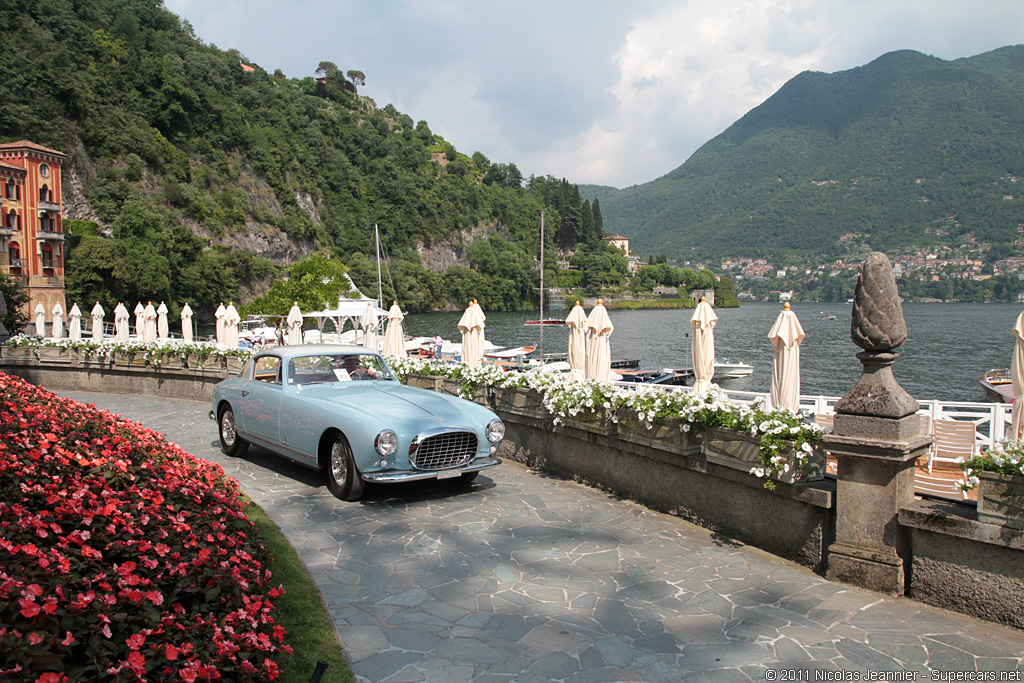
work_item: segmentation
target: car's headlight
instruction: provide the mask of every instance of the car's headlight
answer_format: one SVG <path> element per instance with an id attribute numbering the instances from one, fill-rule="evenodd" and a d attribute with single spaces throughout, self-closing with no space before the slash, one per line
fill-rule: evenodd
<path id="1" fill-rule="evenodd" d="M 493 444 L 500 442 L 504 438 L 505 432 L 505 427 L 502 421 L 496 418 L 488 423 L 486 431 L 486 435 L 489 442 Z"/>
<path id="2" fill-rule="evenodd" d="M 383 456 L 389 456 L 396 451 L 398 444 L 398 437 L 392 430 L 382 430 L 377 436 L 375 440 L 375 448 L 378 453 Z"/>

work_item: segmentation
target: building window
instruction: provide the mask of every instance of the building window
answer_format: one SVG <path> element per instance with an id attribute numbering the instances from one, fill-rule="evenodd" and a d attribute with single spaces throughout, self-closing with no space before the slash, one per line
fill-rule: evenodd
<path id="1" fill-rule="evenodd" d="M 44 213 L 40 218 L 40 231 L 53 231 L 53 221 L 50 217 L 48 213 Z"/>
<path id="2" fill-rule="evenodd" d="M 10 243 L 8 250 L 9 261 L 11 267 L 19 267 L 23 266 L 20 254 L 20 249 L 17 243 Z"/>
<path id="3" fill-rule="evenodd" d="M 45 183 L 40 187 L 39 194 L 39 200 L 43 202 L 52 202 L 52 192 Z"/>
<path id="4" fill-rule="evenodd" d="M 49 176 L 49 170 L 48 165 L 44 164 L 40 164 L 39 169 L 40 176 L 45 178 Z"/>
<path id="5" fill-rule="evenodd" d="M 41 251 L 41 257 L 42 267 L 45 269 L 52 269 L 55 267 L 52 247 L 48 245 L 43 245 Z"/>
<path id="6" fill-rule="evenodd" d="M 6 217 L 5 226 L 11 229 L 15 230 L 19 230 L 19 217 L 16 211 L 12 209 L 8 213 Z"/>

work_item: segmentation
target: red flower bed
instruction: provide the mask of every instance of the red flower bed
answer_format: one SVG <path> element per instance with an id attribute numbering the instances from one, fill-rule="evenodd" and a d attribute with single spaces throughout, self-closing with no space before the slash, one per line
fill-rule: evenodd
<path id="1" fill-rule="evenodd" d="M 270 586 L 269 556 L 242 510 L 238 487 L 217 465 L 195 458 L 157 433 L 103 411 L 62 398 L 0 372 L 0 680 L 57 683 L 63 681 L 260 681 L 277 679 L 276 653 L 291 651 L 283 642 L 285 630 L 274 621 L 273 601 L 283 590 Z"/>

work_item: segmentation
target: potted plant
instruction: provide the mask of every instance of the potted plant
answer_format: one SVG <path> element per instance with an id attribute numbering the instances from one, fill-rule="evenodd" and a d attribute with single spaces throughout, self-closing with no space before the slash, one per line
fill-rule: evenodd
<path id="1" fill-rule="evenodd" d="M 957 484 L 963 491 L 978 487 L 978 517 L 979 521 L 1024 531 L 1024 444 L 1013 442 L 1002 442 L 986 452 L 959 463 L 965 478 Z"/>

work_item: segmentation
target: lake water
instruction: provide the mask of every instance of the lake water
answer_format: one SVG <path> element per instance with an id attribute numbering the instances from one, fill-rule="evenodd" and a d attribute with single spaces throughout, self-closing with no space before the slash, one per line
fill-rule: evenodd
<path id="1" fill-rule="evenodd" d="M 900 355 L 893 367 L 897 380 L 914 398 L 950 401 L 986 401 L 977 379 L 989 369 L 1009 367 L 1014 342 L 1012 327 L 1023 306 L 1012 304 L 964 304 L 904 303 L 903 308 L 908 330 L 908 341 L 896 351 Z M 851 304 L 796 303 L 792 307 L 807 334 L 801 346 L 801 394 L 841 396 L 855 384 L 863 368 L 854 355 L 861 350 L 850 339 Z M 690 367 L 691 309 L 672 310 L 608 311 L 615 329 L 611 337 L 612 358 L 637 358 L 643 368 Z M 721 383 L 726 389 L 767 392 L 770 388 L 773 347 L 767 336 L 782 307 L 776 303 L 744 303 L 739 309 L 716 309 L 715 341 L 717 357 L 744 362 L 755 367 L 752 377 Z M 498 345 L 512 347 L 539 343 L 539 326 L 523 324 L 539 315 L 535 312 L 487 312 L 486 339 Z M 458 342 L 461 338 L 456 326 L 462 312 L 445 314 L 417 314 L 406 317 L 406 333 L 417 336 L 440 336 Z M 544 353 L 566 353 L 567 332 L 563 325 L 544 327 Z M 546 317 L 565 317 L 569 311 L 545 312 Z M 837 319 L 827 320 L 824 314 L 834 314 Z"/>

